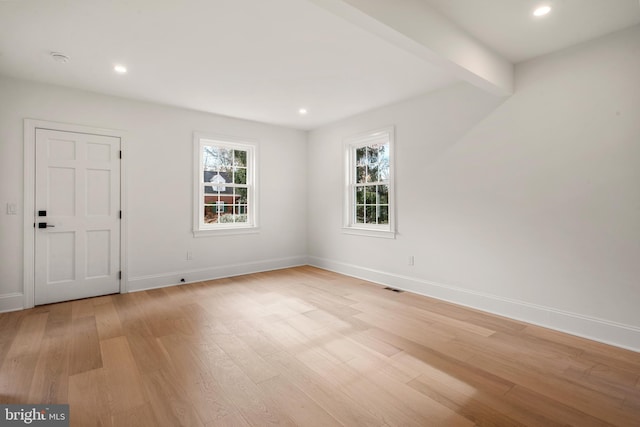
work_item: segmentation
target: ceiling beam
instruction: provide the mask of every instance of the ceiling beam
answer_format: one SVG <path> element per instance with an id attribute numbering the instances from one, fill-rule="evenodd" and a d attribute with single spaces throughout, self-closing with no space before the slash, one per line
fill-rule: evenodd
<path id="1" fill-rule="evenodd" d="M 513 64 L 500 56 L 471 36 L 439 12 L 421 0 L 309 0 L 314 3 L 369 32 L 373 33 L 387 41 L 428 61 L 461 79 L 497 96 L 507 96 L 513 93 L 514 71 Z"/>

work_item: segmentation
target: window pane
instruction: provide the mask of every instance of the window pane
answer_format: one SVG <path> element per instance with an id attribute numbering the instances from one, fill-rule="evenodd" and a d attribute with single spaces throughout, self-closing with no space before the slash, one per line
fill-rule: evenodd
<path id="1" fill-rule="evenodd" d="M 247 221 L 247 206 L 245 205 L 236 205 L 234 208 L 234 215 L 235 215 L 234 219 L 236 223 L 246 223 Z"/>
<path id="2" fill-rule="evenodd" d="M 222 148 L 219 148 L 220 156 L 221 170 L 224 171 L 230 171 L 232 167 L 232 162 L 233 150 L 226 149 Z"/>
<path id="3" fill-rule="evenodd" d="M 388 144 L 381 144 L 377 145 L 378 149 L 379 162 L 383 164 L 385 157 L 387 160 L 389 156 L 388 151 Z"/>
<path id="4" fill-rule="evenodd" d="M 360 147 L 362 148 L 357 148 L 355 151 L 355 165 L 358 166 L 363 166 L 367 163 L 366 160 L 366 147 Z"/>
<path id="5" fill-rule="evenodd" d="M 219 169 L 219 166 L 217 162 L 217 148 L 205 146 L 203 149 L 203 169 L 206 171 L 210 171 Z"/>
<path id="6" fill-rule="evenodd" d="M 220 223 L 233 223 L 234 221 L 234 215 L 231 213 L 224 213 L 226 214 L 221 214 L 218 221 Z"/>
<path id="7" fill-rule="evenodd" d="M 379 181 L 389 181 L 389 170 L 390 166 L 389 159 L 389 145 L 380 145 L 379 158 L 378 165 Z"/>
<path id="8" fill-rule="evenodd" d="M 378 163 L 379 153 L 379 146 L 377 145 L 373 145 L 368 147 L 367 148 L 367 163 L 371 166 L 375 165 Z"/>
<path id="9" fill-rule="evenodd" d="M 389 207 L 387 206 L 380 206 L 379 208 L 379 212 L 378 223 L 381 224 L 388 224 L 389 222 Z"/>
<path id="10" fill-rule="evenodd" d="M 247 183 L 246 168 L 234 168 L 234 181 L 232 181 L 236 184 L 245 184 Z"/>
<path id="11" fill-rule="evenodd" d="M 218 215 L 216 211 L 216 207 L 214 206 L 204 206 L 204 223 L 207 224 L 216 223 L 217 221 Z"/>
<path id="12" fill-rule="evenodd" d="M 380 180 L 378 164 L 376 163 L 371 163 L 368 167 L 368 171 L 367 182 L 377 182 Z"/>
<path id="13" fill-rule="evenodd" d="M 370 205 L 372 204 L 376 204 L 377 202 L 376 190 L 376 186 L 366 186 L 365 189 L 366 192 L 365 195 L 366 204 Z"/>
<path id="14" fill-rule="evenodd" d="M 248 189 L 246 188 L 235 188 L 236 203 L 242 204 L 246 204 L 247 203 Z"/>
<path id="15" fill-rule="evenodd" d="M 364 206 L 356 206 L 356 223 L 364 223 L 364 215 L 365 209 L 364 211 Z"/>
<path id="16" fill-rule="evenodd" d="M 389 186 L 387 185 L 379 185 L 381 186 L 377 186 L 378 196 L 378 203 L 383 204 L 389 204 L 388 200 Z"/>
<path id="17" fill-rule="evenodd" d="M 365 194 L 364 187 L 359 186 L 361 187 L 355 187 L 355 194 L 356 204 L 364 204 L 364 192 Z"/>
<path id="18" fill-rule="evenodd" d="M 366 223 L 376 223 L 376 206 L 366 206 L 366 212 L 365 210 L 366 217 L 365 219 Z"/>
<path id="19" fill-rule="evenodd" d="M 359 166 L 357 167 L 356 168 L 356 183 L 363 183 L 367 182 L 366 176 L 367 178 L 366 167 L 364 166 Z"/>
<path id="20" fill-rule="evenodd" d="M 245 167 L 247 166 L 246 162 L 247 156 L 247 152 L 242 150 L 234 150 L 234 166 L 238 166 Z"/>
<path id="21" fill-rule="evenodd" d="M 232 163 L 232 159 L 233 151 L 224 148 L 212 146 L 203 146 L 203 164 L 204 170 L 215 171 L 226 171 L 230 170 Z"/>

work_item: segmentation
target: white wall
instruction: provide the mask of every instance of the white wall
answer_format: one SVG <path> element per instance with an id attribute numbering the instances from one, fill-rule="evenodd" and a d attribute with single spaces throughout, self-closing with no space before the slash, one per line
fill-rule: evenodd
<path id="1" fill-rule="evenodd" d="M 502 102 L 464 84 L 346 120 L 311 132 L 308 139 L 309 185 L 308 245 L 311 262 L 316 265 L 604 341 L 640 351 L 640 65 L 640 25 L 631 29 L 516 66 L 516 94 Z M 392 124 L 396 125 L 397 240 L 388 240 L 341 234 L 341 215 L 343 171 L 342 139 L 350 135 Z M 415 256 L 415 266 L 406 265 L 409 255 Z"/>
<path id="2" fill-rule="evenodd" d="M 279 127 L 52 86 L 0 78 L 0 305 L 0 311 L 17 308 L 22 305 L 23 189 L 23 119 L 30 118 L 126 131 L 126 151 L 128 219 L 128 272 L 130 289 L 176 284 L 182 276 L 188 281 L 305 263 L 306 250 L 306 154 L 305 133 Z M 192 234 L 192 151 L 194 130 L 259 140 L 260 214 L 260 234 L 194 238 Z M 8 202 L 18 203 L 18 216 L 5 215 Z M 194 260 L 186 261 L 187 250 L 193 252 Z"/>

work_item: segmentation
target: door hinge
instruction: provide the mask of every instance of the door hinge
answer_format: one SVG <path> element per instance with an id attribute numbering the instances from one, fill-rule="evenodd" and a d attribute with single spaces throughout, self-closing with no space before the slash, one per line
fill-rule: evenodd
<path id="1" fill-rule="evenodd" d="M 122 271 L 119 271 L 118 275 L 118 279 L 121 280 L 122 280 Z"/>
<path id="2" fill-rule="evenodd" d="M 119 218 L 122 219 L 122 210 L 120 210 L 119 213 Z"/>
<path id="3" fill-rule="evenodd" d="M 120 150 L 119 153 L 119 158 L 122 159 L 122 150 Z"/>

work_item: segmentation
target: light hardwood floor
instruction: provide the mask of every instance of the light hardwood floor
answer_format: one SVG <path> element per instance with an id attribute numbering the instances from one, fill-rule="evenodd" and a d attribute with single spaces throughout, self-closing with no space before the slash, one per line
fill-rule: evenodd
<path id="1" fill-rule="evenodd" d="M 302 267 L 181 286 L 56 304 L 0 315 L 0 403 L 70 403 L 71 426 L 244 426 L 289 425 L 314 426 L 410 426 L 640 426 L 640 354 L 408 293 L 395 293 L 367 282 L 310 267 Z"/>

